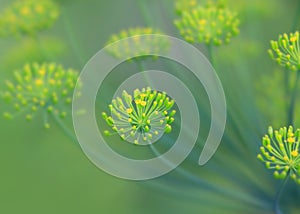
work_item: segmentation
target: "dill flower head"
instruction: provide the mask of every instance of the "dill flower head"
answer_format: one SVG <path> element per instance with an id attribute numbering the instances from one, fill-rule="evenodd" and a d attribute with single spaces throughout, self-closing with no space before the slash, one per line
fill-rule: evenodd
<path id="1" fill-rule="evenodd" d="M 111 127 L 111 131 L 105 130 L 104 133 L 106 135 L 119 134 L 122 140 L 138 144 L 146 145 L 156 141 L 163 133 L 170 133 L 172 129 L 171 125 L 174 121 L 173 117 L 177 111 L 171 109 L 173 108 L 174 102 L 165 92 L 158 92 L 148 87 L 141 90 L 137 89 L 134 92 L 133 96 L 124 91 L 122 94 L 122 98 L 118 97 L 112 100 L 112 103 L 108 106 L 111 112 L 111 116 L 104 112 L 103 111 L 102 115 L 107 124 Z"/>
<path id="2" fill-rule="evenodd" d="M 198 6 L 194 9 L 182 11 L 181 18 L 175 21 L 175 26 L 179 29 L 180 33 L 187 42 L 194 43 L 205 43 L 208 45 L 214 45 L 218 46 L 224 43 L 229 43 L 232 37 L 239 33 L 238 25 L 239 27 L 239 19 L 237 18 L 237 14 L 232 12 L 226 8 L 223 4 L 213 3 L 212 2 L 204 6 Z"/>
<path id="3" fill-rule="evenodd" d="M 169 50 L 169 41 L 164 38 L 155 36 L 149 37 L 144 37 L 141 35 L 152 35 L 150 34 L 157 35 L 162 35 L 162 33 L 158 30 L 150 28 L 129 28 L 131 29 L 121 31 L 120 33 L 112 35 L 106 44 L 111 44 L 119 41 L 123 39 L 127 39 L 122 41 L 121 41 L 119 45 L 108 46 L 107 51 L 114 57 L 120 59 L 126 58 L 130 58 L 137 55 L 142 56 L 137 59 L 142 59 L 152 53 L 162 52 L 165 53 Z"/>
<path id="4" fill-rule="evenodd" d="M 57 5 L 53 1 L 49 0 L 19 0 L 12 4 L 3 11 L 0 16 L 0 37 L 20 36 L 24 35 L 28 35 L 33 36 L 40 31 L 50 28 L 57 19 L 59 14 L 59 10 Z"/>
<path id="5" fill-rule="evenodd" d="M 300 69 L 300 55 L 299 36 L 299 32 L 297 31 L 294 33 L 290 33 L 290 35 L 286 34 L 280 35 L 279 36 L 277 41 L 271 41 L 271 47 L 268 51 L 272 59 L 276 61 L 279 65 L 283 66 L 289 69 L 289 70 L 296 71 Z"/>
<path id="6" fill-rule="evenodd" d="M 26 64 L 22 69 L 15 72 L 13 81 L 6 81 L 6 88 L 8 89 L 1 94 L 4 100 L 13 106 L 13 113 L 7 112 L 4 113 L 4 117 L 8 119 L 14 118 L 14 117 L 23 113 L 28 121 L 32 120 L 36 113 L 41 109 L 44 113 L 45 118 L 44 124 L 46 128 L 50 127 L 47 118 L 49 114 L 65 118 L 67 115 L 66 107 L 71 104 L 72 100 L 73 90 L 77 81 L 78 73 L 71 69 L 65 71 L 61 66 L 54 63 L 39 64 L 35 63 L 33 64 Z"/>
<path id="7" fill-rule="evenodd" d="M 261 154 L 258 154 L 258 159 L 265 163 L 268 169 L 274 169 L 274 176 L 277 178 L 282 179 L 289 175 L 294 180 L 300 185 L 300 164 L 299 145 L 300 129 L 294 130 L 292 126 L 287 127 L 289 128 L 284 127 L 274 131 L 272 127 L 268 127 L 268 135 L 265 135 L 262 140 L 262 145 L 260 148 Z"/>

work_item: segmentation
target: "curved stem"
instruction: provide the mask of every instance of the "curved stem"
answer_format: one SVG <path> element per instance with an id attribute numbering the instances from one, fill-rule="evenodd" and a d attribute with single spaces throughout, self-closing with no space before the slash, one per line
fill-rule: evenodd
<path id="1" fill-rule="evenodd" d="M 79 145 L 76 137 L 71 130 L 67 127 L 66 126 L 63 122 L 57 115 L 51 114 L 54 120 L 58 126 L 62 129 L 66 136 L 68 136 L 76 145 L 77 146 L 79 147 Z"/>
<path id="2" fill-rule="evenodd" d="M 281 210 L 280 209 L 280 201 L 282 193 L 289 179 L 290 175 L 290 171 L 288 171 L 286 178 L 284 180 L 281 185 L 276 194 L 275 200 L 275 204 L 274 209 L 275 207 L 275 213 L 278 214 L 282 214 Z"/>
<path id="3" fill-rule="evenodd" d="M 296 71 L 296 77 L 293 90 L 292 91 L 290 103 L 288 113 L 288 125 L 293 125 L 294 121 L 294 112 L 296 100 L 297 91 L 299 79 L 299 71 Z"/>

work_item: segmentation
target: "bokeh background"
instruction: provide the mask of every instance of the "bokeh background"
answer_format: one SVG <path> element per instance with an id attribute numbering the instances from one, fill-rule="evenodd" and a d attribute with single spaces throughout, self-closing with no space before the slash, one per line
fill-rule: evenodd
<path id="1" fill-rule="evenodd" d="M 190 156 L 175 170 L 162 177 L 148 181 L 136 182 L 122 180 L 111 176 L 95 167 L 75 144 L 70 141 L 58 127 L 54 126 L 49 130 L 45 130 L 38 118 L 28 124 L 22 116 L 10 121 L 0 118 L 0 213 L 14 214 L 19 213 L 74 213 L 152 213 L 273 213 L 274 196 L 281 181 L 273 179 L 272 172 L 267 170 L 256 158 L 262 136 L 266 131 L 268 125 L 272 125 L 276 128 L 286 125 L 286 107 L 288 100 L 284 93 L 283 80 L 285 70 L 279 67 L 269 58 L 267 51 L 270 39 L 277 39 L 278 34 L 299 29 L 300 20 L 300 0 L 239 0 L 227 0 L 230 8 L 238 12 L 241 21 L 240 33 L 230 44 L 213 49 L 216 70 L 222 82 L 226 95 L 228 111 L 228 117 L 226 129 L 221 145 L 213 158 L 203 168 L 196 164 L 210 125 L 210 112 L 208 100 L 202 87 L 188 74 L 182 78 L 190 87 L 198 102 L 201 121 L 201 128 L 198 142 Z M 104 46 L 110 35 L 131 27 L 149 27 L 158 28 L 167 34 L 181 38 L 173 23 L 177 16 L 174 10 L 174 0 L 113 0 L 109 1 L 99 0 L 56 0 L 60 7 L 61 13 L 53 28 L 38 34 L 38 41 L 23 37 L 0 39 L 0 90 L 3 90 L 5 80 L 11 78 L 14 70 L 22 67 L 25 62 L 36 62 L 53 61 L 80 71 L 88 60 Z M 284 213 L 300 213 L 300 188 L 291 180 L 283 193 L 281 206 Z M 156 61 L 148 60 L 144 66 L 148 69 L 174 69 L 180 72 L 181 67 L 161 59 Z M 115 69 L 125 72 L 137 71 L 136 65 L 128 64 Z M 98 106 L 107 105 L 111 97 L 108 95 L 97 100 Z M 0 12 L 14 1 L 8 0 L 0 0 Z M 296 126 L 300 124 L 300 101 L 296 107 Z M 0 112 L 6 111 L 9 107 L 0 101 Z M 205 54 L 206 46 L 196 45 Z M 71 129 L 71 119 L 68 124 Z"/>

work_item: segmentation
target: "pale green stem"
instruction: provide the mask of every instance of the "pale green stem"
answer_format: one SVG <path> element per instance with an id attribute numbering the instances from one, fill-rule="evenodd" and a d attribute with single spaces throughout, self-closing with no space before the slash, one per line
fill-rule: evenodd
<path id="1" fill-rule="evenodd" d="M 206 44 L 207 50 L 207 57 L 213 67 L 214 67 L 214 63 L 213 52 L 213 45 L 209 44 L 207 46 Z"/>
<path id="2" fill-rule="evenodd" d="M 290 81 L 290 73 L 287 69 L 284 73 L 284 81 L 285 93 L 285 97 L 288 97 L 290 93 L 289 85 Z M 289 105 L 286 105 L 286 110 L 288 113 L 289 109 Z M 287 116 L 288 118 L 288 114 L 287 112 Z"/>
<path id="3" fill-rule="evenodd" d="M 142 64 L 141 60 L 137 59 L 135 61 L 138 68 L 139 72 L 143 72 L 145 69 L 143 63 Z"/>
<path id="4" fill-rule="evenodd" d="M 145 68 L 141 60 L 135 60 L 139 70 L 141 72 L 145 71 Z M 153 86 L 152 81 L 149 79 L 148 75 L 146 75 L 144 76 L 149 86 Z"/>
<path id="5" fill-rule="evenodd" d="M 281 210 L 280 209 L 280 201 L 283 191 L 284 190 L 287 183 L 289 179 L 290 175 L 290 171 L 288 171 L 286 178 L 284 180 L 278 190 L 276 194 L 275 200 L 275 204 L 274 209 L 275 207 L 275 213 L 278 214 L 282 214 Z"/>
<path id="6" fill-rule="evenodd" d="M 286 125 L 294 125 L 294 112 L 296 100 L 298 86 L 299 78 L 299 71 L 296 71 L 296 77 L 293 90 L 292 91 L 291 98 L 289 106 L 288 115 L 288 124 Z"/>
<path id="7" fill-rule="evenodd" d="M 79 145 L 76 137 L 73 133 L 63 122 L 57 115 L 53 114 L 51 114 L 51 115 L 58 126 L 60 127 L 67 137 L 69 137 L 74 143 L 75 144 L 79 147 Z"/>
<path id="8" fill-rule="evenodd" d="M 145 21 L 147 24 L 151 24 L 152 20 L 151 22 L 152 19 L 148 12 L 147 5 L 145 4 L 145 0 L 138 0 L 139 6 L 143 16 L 144 16 Z"/>
<path id="9" fill-rule="evenodd" d="M 298 6 L 296 11 L 296 15 L 293 22 L 292 29 L 293 31 L 297 30 L 298 25 L 299 23 L 300 9 L 300 3 L 298 0 Z"/>
<path id="10" fill-rule="evenodd" d="M 67 11 L 64 11 L 63 15 L 62 13 L 62 20 L 63 20 L 66 31 L 67 34 L 70 42 L 72 46 L 74 52 L 77 58 L 78 62 L 81 67 L 83 67 L 84 63 L 85 60 L 83 58 L 81 48 L 80 50 L 76 37 L 75 39 L 75 34 L 72 26 L 70 22 L 69 18 L 67 14 Z"/>

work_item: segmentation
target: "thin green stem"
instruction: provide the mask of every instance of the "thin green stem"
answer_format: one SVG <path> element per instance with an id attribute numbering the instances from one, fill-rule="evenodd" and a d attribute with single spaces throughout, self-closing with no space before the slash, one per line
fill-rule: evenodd
<path id="1" fill-rule="evenodd" d="M 296 100 L 297 91 L 298 87 L 299 77 L 299 71 L 296 71 L 296 77 L 294 85 L 294 88 L 292 90 L 291 98 L 289 106 L 288 115 L 288 125 L 293 125 L 294 123 L 294 112 Z"/>
<path id="2" fill-rule="evenodd" d="M 299 23 L 300 9 L 300 3 L 298 0 L 298 7 L 297 8 L 295 17 L 292 25 L 292 29 L 293 31 L 297 30 L 297 28 Z"/>
<path id="3" fill-rule="evenodd" d="M 142 14 L 146 23 L 146 24 L 150 25 L 152 21 L 152 19 L 148 12 L 149 11 L 145 2 L 145 0 L 138 0 L 138 3 Z"/>
<path id="4" fill-rule="evenodd" d="M 74 143 L 75 144 L 79 147 L 79 145 L 76 137 L 73 133 L 63 122 L 57 115 L 53 114 L 51 114 L 54 120 L 59 127 L 60 127 L 67 137 L 69 137 Z"/>
<path id="5" fill-rule="evenodd" d="M 285 93 L 285 97 L 288 97 L 290 93 L 289 85 L 290 79 L 290 73 L 287 69 L 284 73 L 284 81 Z M 288 112 L 289 110 L 289 105 L 286 105 L 286 111 Z M 287 115 L 288 118 L 288 113 Z"/>
<path id="6" fill-rule="evenodd" d="M 144 66 L 141 60 L 137 59 L 135 61 L 139 71 L 142 72 L 145 70 Z"/>
<path id="7" fill-rule="evenodd" d="M 207 49 L 207 57 L 213 67 L 214 65 L 213 50 L 213 45 L 209 44 L 210 45 L 206 45 Z"/>
<path id="8" fill-rule="evenodd" d="M 136 62 L 136 63 L 139 71 L 142 72 L 146 71 L 145 70 L 145 68 L 141 60 L 138 59 L 134 61 Z M 148 78 L 150 77 L 146 74 L 144 75 L 146 82 L 150 85 L 148 86 L 152 86 L 153 85 L 151 79 Z"/>
<path id="9" fill-rule="evenodd" d="M 66 11 L 65 10 L 62 14 L 62 20 L 63 20 L 67 35 L 68 35 L 70 41 L 74 52 L 77 58 L 78 62 L 81 67 L 83 67 L 84 63 L 85 60 L 83 58 L 81 48 L 80 50 L 76 37 L 75 39 L 75 34 L 71 25 L 68 15 L 67 16 L 68 12 Z"/>
<path id="10" fill-rule="evenodd" d="M 281 210 L 280 209 L 280 202 L 281 196 L 289 179 L 290 175 L 290 171 L 288 171 L 286 178 L 284 180 L 278 190 L 276 194 L 275 200 L 275 204 L 274 209 L 275 207 L 275 213 L 278 214 L 282 214 Z"/>

